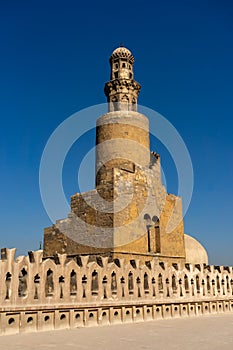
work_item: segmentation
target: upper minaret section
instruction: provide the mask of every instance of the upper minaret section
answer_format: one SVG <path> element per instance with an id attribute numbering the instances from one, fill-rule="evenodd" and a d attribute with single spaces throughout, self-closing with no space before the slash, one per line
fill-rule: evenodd
<path id="1" fill-rule="evenodd" d="M 134 74 L 133 70 L 134 58 L 131 51 L 124 47 L 120 47 L 115 49 L 109 59 L 111 67 L 110 81 L 105 84 L 105 88 L 104 90 L 107 97 L 110 113 L 111 111 L 128 110 L 137 111 L 137 101 L 140 90 L 141 87 L 139 83 L 134 80 Z"/>

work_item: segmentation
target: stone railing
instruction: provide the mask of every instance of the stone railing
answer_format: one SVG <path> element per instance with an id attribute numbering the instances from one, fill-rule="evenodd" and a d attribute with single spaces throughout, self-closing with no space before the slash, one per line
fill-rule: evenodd
<path id="1" fill-rule="evenodd" d="M 169 266 L 165 263 L 159 263 L 154 260 L 145 265 L 141 265 L 139 260 L 132 260 L 130 264 L 126 264 L 122 258 L 108 264 L 108 258 L 101 257 L 94 262 L 89 262 L 89 256 L 82 256 L 74 260 L 67 260 L 66 254 L 56 256 L 54 260 L 50 259 L 42 260 L 43 251 L 30 252 L 28 256 L 19 257 L 15 260 L 15 249 L 5 249 L 1 250 L 0 271 L 0 334 L 6 334 L 24 331 L 32 331 L 106 324 L 149 320 L 168 317 L 193 316 L 200 314 L 223 312 L 233 312 L 233 274 L 232 267 L 197 265 L 186 264 L 183 269 L 178 263 Z"/>

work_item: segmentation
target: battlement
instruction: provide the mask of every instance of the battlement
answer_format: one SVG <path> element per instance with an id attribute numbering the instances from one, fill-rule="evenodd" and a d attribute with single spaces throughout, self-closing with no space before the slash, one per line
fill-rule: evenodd
<path id="1" fill-rule="evenodd" d="M 121 258 L 109 263 L 107 257 L 99 257 L 94 262 L 90 256 L 80 256 L 73 260 L 68 260 L 66 254 L 59 254 L 52 259 L 43 259 L 43 250 L 29 252 L 28 256 L 21 256 L 15 259 L 16 249 L 9 249 L 3 248 L 1 252 L 0 269 L 0 281 L 1 285 L 0 298 L 0 334 L 58 328 L 65 328 L 89 325 L 120 322 L 140 321 L 165 317 L 176 317 L 209 313 L 233 311 L 233 272 L 232 267 L 185 264 L 183 269 L 178 262 L 170 266 L 165 262 L 159 262 L 154 259 L 145 264 L 141 264 L 140 260 L 132 260 L 128 264 Z"/>

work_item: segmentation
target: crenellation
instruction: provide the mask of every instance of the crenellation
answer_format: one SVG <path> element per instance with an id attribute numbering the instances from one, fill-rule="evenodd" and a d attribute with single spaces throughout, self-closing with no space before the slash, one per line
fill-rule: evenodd
<path id="1" fill-rule="evenodd" d="M 117 301 L 130 299 L 141 298 L 157 298 L 161 299 L 172 298 L 186 298 L 195 297 L 203 299 L 207 297 L 216 298 L 227 298 L 232 297 L 232 285 L 233 279 L 232 268 L 227 269 L 211 267 L 207 270 L 204 265 L 190 265 L 183 268 L 177 265 L 170 266 L 166 263 L 151 261 L 148 265 L 140 264 L 140 260 L 133 260 L 129 263 L 124 263 L 123 258 L 120 263 L 108 262 L 107 258 L 100 257 L 95 261 L 89 262 L 89 256 L 80 256 L 81 266 L 73 260 L 67 261 L 66 255 L 59 254 L 59 261 L 58 265 L 52 259 L 41 260 L 41 251 L 29 253 L 28 257 L 21 257 L 12 262 L 12 256 L 8 255 L 8 260 L 1 260 L 1 283 L 4 287 L 1 293 L 1 309 L 10 304 L 17 308 L 21 305 L 39 305 L 48 302 L 58 304 L 69 303 L 75 300 L 99 301 L 108 300 L 110 296 L 117 295 Z M 72 271 L 75 275 L 76 287 L 72 287 L 71 276 Z M 7 273 L 11 273 L 8 293 L 6 279 Z M 124 286 L 124 296 L 122 296 L 122 283 Z M 11 272 L 7 270 L 11 262 Z M 33 255 L 35 259 L 28 258 Z M 85 289 L 85 293 L 79 292 Z"/>

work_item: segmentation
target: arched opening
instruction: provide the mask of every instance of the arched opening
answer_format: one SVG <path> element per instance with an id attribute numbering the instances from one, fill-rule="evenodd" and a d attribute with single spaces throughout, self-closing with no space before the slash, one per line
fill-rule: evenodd
<path id="1" fill-rule="evenodd" d="M 82 276 L 82 280 L 83 294 L 83 298 L 86 298 L 86 289 L 87 279 L 86 275 L 84 275 Z"/>
<path id="2" fill-rule="evenodd" d="M 189 293 L 189 282 L 187 274 L 186 276 L 185 274 L 184 279 L 185 289 L 186 293 Z"/>
<path id="3" fill-rule="evenodd" d="M 92 295 L 97 295 L 98 293 L 99 286 L 98 283 L 98 274 L 96 270 L 95 269 L 92 273 L 91 288 Z"/>
<path id="4" fill-rule="evenodd" d="M 44 317 L 44 321 L 47 322 L 51 319 L 50 318 L 48 315 Z"/>
<path id="5" fill-rule="evenodd" d="M 107 282 L 107 278 L 106 274 L 103 278 L 102 282 L 104 291 L 104 299 L 107 299 L 107 293 L 106 288 Z"/>
<path id="6" fill-rule="evenodd" d="M 111 275 L 111 288 L 112 294 L 116 294 L 117 290 L 117 286 L 116 273 L 113 271 Z"/>
<path id="7" fill-rule="evenodd" d="M 15 319 L 14 318 L 10 318 L 8 321 L 8 324 L 11 325 L 15 323 Z"/>
<path id="8" fill-rule="evenodd" d="M 199 277 L 197 274 L 196 279 L 196 285 L 197 293 L 200 293 L 200 284 Z"/>
<path id="9" fill-rule="evenodd" d="M 160 293 L 163 293 L 163 282 L 162 275 L 161 272 L 158 276 L 158 288 Z"/>
<path id="10" fill-rule="evenodd" d="M 28 317 L 27 322 L 28 324 L 32 324 L 33 322 L 33 318 L 32 317 Z"/>
<path id="11" fill-rule="evenodd" d="M 220 280 L 218 275 L 216 279 L 217 285 L 217 290 L 219 294 L 221 290 L 220 287 Z"/>
<path id="12" fill-rule="evenodd" d="M 50 268 L 47 272 L 46 277 L 45 289 L 45 293 L 46 297 L 53 296 L 54 290 L 53 272 Z"/>
<path id="13" fill-rule="evenodd" d="M 19 297 L 26 297 L 27 295 L 27 272 L 24 267 L 20 272 L 19 277 L 18 294 Z"/>
<path id="14" fill-rule="evenodd" d="M 34 277 L 34 299 L 38 299 L 39 298 L 38 293 L 38 287 L 40 282 L 40 278 L 39 274 L 36 274 Z"/>
<path id="15" fill-rule="evenodd" d="M 128 275 L 128 286 L 129 294 L 133 294 L 134 288 L 133 277 L 133 273 L 130 271 Z"/>
<path id="16" fill-rule="evenodd" d="M 75 271 L 73 269 L 70 274 L 70 295 L 76 295 L 77 293 L 77 275 Z"/>
<path id="17" fill-rule="evenodd" d="M 152 294 L 154 298 L 156 295 L 155 289 L 155 285 L 156 281 L 154 277 L 153 276 L 151 281 L 152 283 Z"/>
<path id="18" fill-rule="evenodd" d="M 177 293 L 177 286 L 176 277 L 173 273 L 172 278 L 172 287 L 173 293 Z"/>
<path id="19" fill-rule="evenodd" d="M 63 298 L 63 286 L 65 281 L 64 276 L 60 276 L 59 279 L 60 293 L 60 298 Z"/>
<path id="20" fill-rule="evenodd" d="M 148 274 L 145 272 L 144 274 L 143 285 L 145 293 L 148 294 L 149 292 L 149 283 Z"/>
<path id="21" fill-rule="evenodd" d="M 6 287 L 6 296 L 5 298 L 6 300 L 10 299 L 10 293 L 11 295 L 10 291 L 11 279 L 12 276 L 10 272 L 7 272 L 5 281 Z"/>
<path id="22" fill-rule="evenodd" d="M 229 294 L 230 290 L 229 277 L 230 276 L 226 276 L 226 283 L 227 291 Z"/>
<path id="23" fill-rule="evenodd" d="M 138 292 L 138 297 L 142 297 L 141 296 L 140 286 L 141 282 L 139 275 L 136 280 Z"/>
<path id="24" fill-rule="evenodd" d="M 122 297 L 126 296 L 125 295 L 124 287 L 125 283 L 125 278 L 122 276 L 120 280 L 121 284 L 122 292 Z"/>

